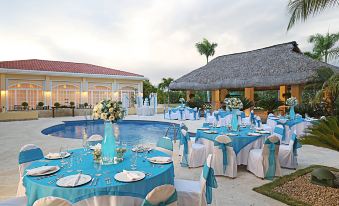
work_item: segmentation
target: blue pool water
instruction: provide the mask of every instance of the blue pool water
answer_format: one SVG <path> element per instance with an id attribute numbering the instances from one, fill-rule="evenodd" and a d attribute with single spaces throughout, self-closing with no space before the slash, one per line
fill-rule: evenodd
<path id="1" fill-rule="evenodd" d="M 128 120 L 124 120 L 118 123 L 120 133 L 119 138 L 122 141 L 132 145 L 138 144 L 149 143 L 156 143 L 159 138 L 164 136 L 171 123 L 163 122 L 150 121 Z M 65 138 L 82 139 L 82 131 L 86 128 L 88 136 L 95 134 L 99 134 L 104 136 L 104 122 L 99 120 L 83 120 L 79 121 L 66 121 L 62 124 L 56 125 L 42 130 L 42 134 Z M 171 129 L 168 136 L 173 138 L 173 129 Z M 178 127 L 178 125 L 175 126 Z"/>

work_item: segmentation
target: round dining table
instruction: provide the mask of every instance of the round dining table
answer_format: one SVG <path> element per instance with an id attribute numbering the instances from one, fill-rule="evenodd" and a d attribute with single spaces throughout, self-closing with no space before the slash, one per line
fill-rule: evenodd
<path id="1" fill-rule="evenodd" d="M 235 153 L 237 157 L 237 165 L 247 165 L 248 157 L 250 149 L 260 149 L 262 146 L 266 137 L 271 134 L 261 134 L 257 136 L 252 136 L 248 133 L 255 133 L 257 130 L 252 130 L 248 127 L 240 127 L 240 131 L 229 131 L 224 127 L 218 127 L 214 128 L 209 126 L 209 130 L 201 129 L 197 129 L 195 141 L 199 143 L 204 144 L 206 148 L 206 155 L 213 153 L 214 143 L 216 137 L 223 134 L 229 136 L 232 140 L 232 146 Z"/>
<path id="2" fill-rule="evenodd" d="M 94 162 L 92 152 L 84 149 L 70 150 L 71 155 L 63 159 L 51 160 L 43 159 L 33 162 L 26 170 L 48 165 L 49 166 L 59 166 L 61 169 L 54 174 L 40 177 L 25 175 L 23 181 L 26 191 L 28 205 L 32 205 L 38 199 L 49 196 L 59 197 L 67 200 L 73 204 L 79 202 L 86 202 L 86 199 L 102 196 L 132 198 L 138 198 L 140 203 L 151 190 L 158 186 L 165 184 L 174 184 L 174 168 L 173 163 L 163 164 L 154 164 L 149 162 L 147 158 L 159 156 L 169 156 L 166 154 L 156 150 L 152 150 L 146 154 L 142 153 L 138 154 L 137 161 L 137 166 L 136 170 L 146 174 L 145 178 L 141 180 L 133 182 L 122 182 L 115 180 L 114 175 L 125 170 L 131 170 L 131 158 L 133 153 L 129 148 L 124 156 L 124 159 L 121 163 L 109 165 L 102 165 Z M 80 173 L 90 175 L 94 180 L 81 186 L 71 187 L 59 187 L 56 183 L 60 178 L 73 175 Z M 100 203 L 99 205 L 109 205 L 109 203 Z M 90 204 L 81 204 L 85 206 Z M 108 202 L 113 202 L 109 200 Z"/>

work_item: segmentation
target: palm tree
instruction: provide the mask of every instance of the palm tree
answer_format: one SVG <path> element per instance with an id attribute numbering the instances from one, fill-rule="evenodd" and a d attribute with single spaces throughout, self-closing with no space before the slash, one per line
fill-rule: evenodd
<path id="1" fill-rule="evenodd" d="M 319 57 L 327 63 L 329 59 L 333 59 L 339 57 L 339 47 L 334 46 L 339 40 L 339 33 L 330 34 L 328 31 L 328 33 L 324 35 L 320 34 L 311 35 L 309 39 L 309 42 L 314 44 L 313 53 L 316 57 Z"/>
<path id="2" fill-rule="evenodd" d="M 169 86 L 172 81 L 174 81 L 174 79 L 169 77 L 170 78 L 162 78 L 162 82 L 160 84 L 159 82 L 158 88 L 162 90 L 167 93 L 168 105 L 169 103 Z"/>
<path id="3" fill-rule="evenodd" d="M 318 102 L 322 102 L 326 103 L 327 109 L 330 114 L 334 115 L 336 111 L 335 110 L 335 103 L 339 97 L 339 74 L 333 74 L 328 80 L 323 83 L 322 89 L 318 91 L 315 98 Z"/>
<path id="4" fill-rule="evenodd" d="M 215 52 L 215 48 L 217 47 L 217 43 L 210 43 L 205 37 L 202 42 L 199 42 L 195 44 L 195 46 L 200 54 L 201 55 L 205 55 L 206 57 L 207 62 L 208 64 L 208 60 L 209 56 L 213 56 Z"/>
<path id="5" fill-rule="evenodd" d="M 293 27 L 294 24 L 298 21 L 306 21 L 309 16 L 313 16 L 321 12 L 325 9 L 327 8 L 339 6 L 339 0 L 290 0 L 288 6 L 288 10 L 291 15 L 287 30 L 288 30 Z"/>

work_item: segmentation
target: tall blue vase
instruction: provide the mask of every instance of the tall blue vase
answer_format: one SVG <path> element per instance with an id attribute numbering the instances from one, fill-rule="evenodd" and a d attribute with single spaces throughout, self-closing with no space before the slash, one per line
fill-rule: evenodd
<path id="1" fill-rule="evenodd" d="M 115 151 L 116 147 L 115 138 L 113 130 L 113 126 L 111 121 L 105 121 L 104 126 L 105 127 L 104 132 L 104 138 L 102 142 L 101 156 L 103 165 L 109 165 L 114 163 Z"/>
<path id="2" fill-rule="evenodd" d="M 237 114 L 239 110 L 237 109 L 232 109 L 232 118 L 231 123 L 232 129 L 233 131 L 237 131 L 238 129 L 238 118 Z"/>
<path id="3" fill-rule="evenodd" d="M 290 119 L 294 120 L 295 119 L 295 115 L 294 106 L 291 106 L 290 109 L 289 114 L 290 112 L 289 116 L 290 114 Z"/>

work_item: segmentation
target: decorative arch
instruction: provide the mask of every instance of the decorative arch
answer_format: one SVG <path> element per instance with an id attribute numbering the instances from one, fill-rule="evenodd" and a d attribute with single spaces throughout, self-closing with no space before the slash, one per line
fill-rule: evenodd
<path id="1" fill-rule="evenodd" d="M 70 102 L 74 102 L 76 106 L 77 105 L 80 104 L 81 100 L 81 86 L 80 82 L 52 82 L 52 94 L 51 92 L 52 98 L 52 105 L 57 102 L 61 104 L 61 105 L 65 105 L 69 106 Z"/>
<path id="2" fill-rule="evenodd" d="M 111 84 L 102 84 L 90 83 L 88 89 L 88 100 L 90 105 L 94 105 L 98 103 L 100 101 L 106 99 L 112 99 L 112 88 Z"/>

